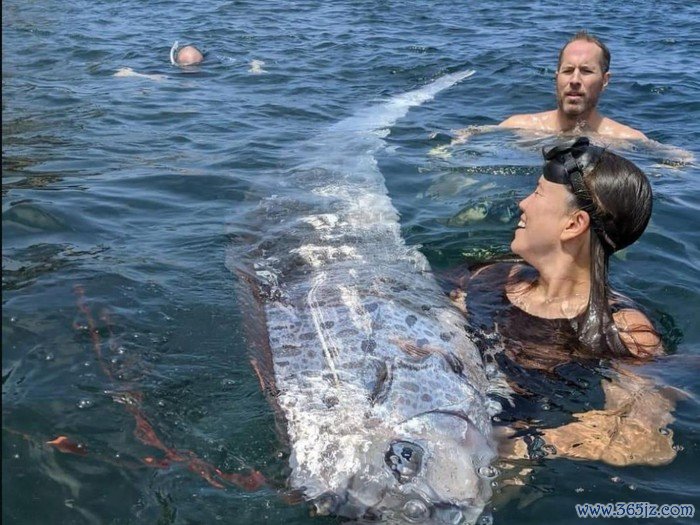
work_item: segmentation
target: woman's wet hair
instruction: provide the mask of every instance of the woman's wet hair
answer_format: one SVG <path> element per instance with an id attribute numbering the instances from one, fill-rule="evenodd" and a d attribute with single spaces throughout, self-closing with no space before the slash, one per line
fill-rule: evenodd
<path id="1" fill-rule="evenodd" d="M 597 353 L 606 353 L 618 356 L 630 356 L 630 352 L 621 340 L 612 316 L 610 304 L 611 295 L 608 279 L 609 258 L 611 254 L 632 244 L 642 235 L 650 219 L 652 210 L 652 189 L 646 176 L 634 163 L 607 150 L 603 150 L 594 155 L 595 160 L 582 167 L 583 181 L 590 197 L 590 202 L 583 202 L 578 194 L 572 191 L 572 206 L 586 210 L 592 200 L 590 237 L 591 263 L 591 286 L 588 306 L 583 316 L 578 319 L 577 329 L 581 341 Z"/>

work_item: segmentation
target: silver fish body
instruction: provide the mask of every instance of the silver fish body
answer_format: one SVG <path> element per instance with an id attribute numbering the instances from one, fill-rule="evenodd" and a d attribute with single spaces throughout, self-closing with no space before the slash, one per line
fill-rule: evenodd
<path id="1" fill-rule="evenodd" d="M 487 394 L 488 382 L 479 351 L 465 333 L 463 317 L 449 302 L 430 271 L 428 262 L 416 247 L 406 245 L 401 235 L 398 214 L 390 200 L 374 155 L 383 145 L 384 130 L 415 106 L 472 73 L 455 73 L 340 122 L 307 147 L 309 161 L 286 175 L 284 187 L 295 189 L 264 199 L 259 210 L 268 222 L 266 238 L 257 244 L 254 269 L 265 316 L 275 396 L 291 450 L 289 485 L 311 502 L 318 513 L 398 523 L 470 523 L 476 520 L 490 496 L 491 463 L 495 456 Z"/>

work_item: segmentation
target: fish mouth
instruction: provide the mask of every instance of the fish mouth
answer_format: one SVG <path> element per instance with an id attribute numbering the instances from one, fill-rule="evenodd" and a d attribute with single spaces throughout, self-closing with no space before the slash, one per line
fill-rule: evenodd
<path id="1" fill-rule="evenodd" d="M 409 525 L 429 523 L 430 524 L 453 525 L 464 524 L 465 512 L 460 507 L 448 504 L 433 504 L 425 501 L 420 497 L 417 496 L 407 500 L 400 507 L 390 510 L 367 509 L 358 522 L 352 522 L 365 524 L 374 523 L 388 523 Z"/>
<path id="2" fill-rule="evenodd" d="M 424 523 L 452 525 L 463 523 L 464 513 L 460 507 L 448 504 L 427 504 L 421 499 L 417 498 L 407 500 L 400 510 L 399 517 L 409 524 L 419 524 Z"/>

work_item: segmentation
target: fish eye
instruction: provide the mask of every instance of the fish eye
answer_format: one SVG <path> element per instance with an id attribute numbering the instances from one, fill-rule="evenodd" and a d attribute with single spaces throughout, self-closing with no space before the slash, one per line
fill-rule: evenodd
<path id="1" fill-rule="evenodd" d="M 419 445 L 404 441 L 397 441 L 391 444 L 385 455 L 385 462 L 399 483 L 406 483 L 415 477 L 419 472 L 422 466 L 423 450 Z"/>

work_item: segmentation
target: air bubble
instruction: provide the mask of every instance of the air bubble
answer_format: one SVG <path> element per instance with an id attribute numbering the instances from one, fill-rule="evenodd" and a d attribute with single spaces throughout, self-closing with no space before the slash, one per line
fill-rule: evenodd
<path id="1" fill-rule="evenodd" d="M 483 514 L 479 519 L 477 523 L 477 525 L 493 525 L 494 521 L 493 516 L 489 514 Z"/>
<path id="2" fill-rule="evenodd" d="M 86 409 L 91 408 L 94 404 L 92 400 L 87 399 L 83 399 L 79 401 L 78 400 L 77 407 L 80 409 Z"/>
<path id="3" fill-rule="evenodd" d="M 411 522 L 415 523 L 419 523 L 424 521 L 430 516 L 430 512 L 426 505 L 422 501 L 418 500 L 410 500 L 404 505 L 403 510 L 405 517 Z"/>
<path id="4" fill-rule="evenodd" d="M 670 434 L 670 430 L 668 428 L 664 427 L 663 428 L 659 428 L 659 433 L 662 435 L 667 436 Z"/>
<path id="5" fill-rule="evenodd" d="M 546 452 L 549 455 L 555 455 L 557 454 L 557 450 L 555 446 L 550 444 L 549 444 L 542 446 L 542 450 Z"/>
<path id="6" fill-rule="evenodd" d="M 496 467 L 492 466 L 482 466 L 477 471 L 479 476 L 486 479 L 493 479 L 499 475 L 499 471 Z"/>

